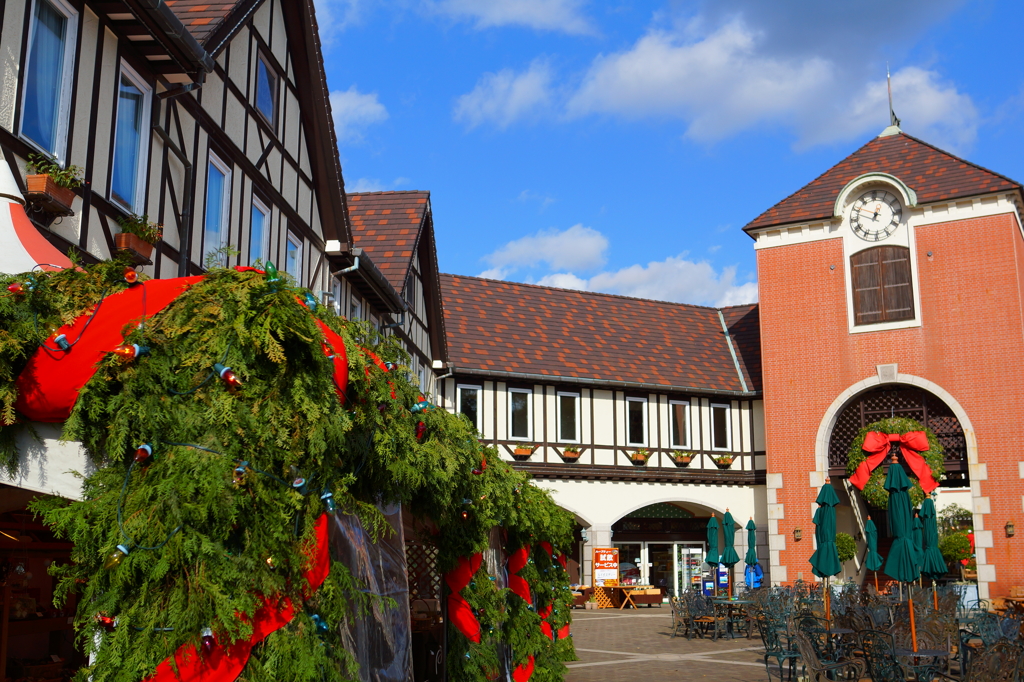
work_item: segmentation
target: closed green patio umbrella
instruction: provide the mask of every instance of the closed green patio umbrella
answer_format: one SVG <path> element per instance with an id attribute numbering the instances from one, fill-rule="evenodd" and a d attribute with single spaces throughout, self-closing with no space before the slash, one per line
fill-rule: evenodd
<path id="1" fill-rule="evenodd" d="M 719 562 L 728 567 L 729 585 L 729 596 L 732 597 L 732 567 L 741 560 L 735 549 L 734 545 L 735 539 L 736 525 L 732 515 L 727 507 L 722 524 L 724 541 L 722 554 Z"/>
<path id="2" fill-rule="evenodd" d="M 842 568 L 838 555 L 837 547 L 835 543 L 836 533 L 836 516 L 835 507 L 840 502 L 828 478 L 815 498 L 818 506 L 813 519 L 815 526 L 815 537 L 817 548 L 810 558 L 813 574 L 825 578 L 824 595 L 823 599 L 826 619 L 830 619 L 830 591 L 829 578 L 841 572 Z"/>
<path id="3" fill-rule="evenodd" d="M 918 510 L 914 510 L 913 524 L 915 557 L 915 563 L 920 571 L 923 564 L 924 552 L 923 525 L 919 515 Z"/>
<path id="4" fill-rule="evenodd" d="M 923 557 L 921 570 L 924 575 L 932 579 L 933 583 L 933 602 L 937 611 L 937 592 L 935 588 L 935 580 L 947 573 L 947 567 L 938 546 L 938 534 L 936 512 L 933 500 L 929 497 L 923 501 L 919 514 L 923 527 Z"/>
<path id="5" fill-rule="evenodd" d="M 919 572 L 913 538 L 913 530 L 912 507 L 908 492 L 911 484 L 903 468 L 894 455 L 883 487 L 889 492 L 888 507 L 888 517 L 890 534 L 894 540 L 885 565 L 885 573 L 898 581 L 910 584 L 918 578 Z M 917 652 L 917 644 L 912 595 L 908 590 L 909 610 L 913 650 Z"/>
<path id="6" fill-rule="evenodd" d="M 883 567 L 884 563 L 883 559 L 877 549 L 878 533 L 877 528 L 869 515 L 865 527 L 865 531 L 867 546 L 867 554 L 865 560 L 865 564 L 868 570 L 875 572 L 875 583 L 876 593 L 878 590 L 878 583 L 877 572 Z"/>
<path id="7" fill-rule="evenodd" d="M 718 581 L 717 568 L 720 558 L 718 547 L 718 535 L 719 525 L 716 517 L 712 515 L 708 522 L 706 534 L 707 540 L 707 554 L 704 561 L 713 567 L 713 588 L 716 594 Z"/>
<path id="8" fill-rule="evenodd" d="M 758 563 L 758 559 L 756 551 L 756 527 L 751 516 L 745 527 L 747 531 L 747 549 L 744 560 L 747 565 L 753 566 Z"/>

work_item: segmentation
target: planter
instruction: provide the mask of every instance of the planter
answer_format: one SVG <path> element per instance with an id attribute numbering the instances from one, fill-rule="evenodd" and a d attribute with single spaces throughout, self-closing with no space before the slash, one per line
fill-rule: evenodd
<path id="1" fill-rule="evenodd" d="M 560 455 L 563 460 L 567 463 L 574 463 L 578 461 L 580 457 L 580 452 L 562 452 Z"/>
<path id="2" fill-rule="evenodd" d="M 674 463 L 679 467 L 686 467 L 690 465 L 694 458 L 692 457 L 672 457 Z"/>
<path id="3" fill-rule="evenodd" d="M 588 601 L 584 605 L 585 610 L 596 610 L 599 608 L 597 602 L 593 602 Z"/>
<path id="4" fill-rule="evenodd" d="M 139 264 L 147 264 L 151 263 L 150 257 L 153 251 L 154 245 L 131 233 L 122 232 L 115 235 L 115 247 L 117 251 L 124 253 L 130 256 L 134 263 Z"/>
<path id="5" fill-rule="evenodd" d="M 49 213 L 64 216 L 70 216 L 74 214 L 71 207 L 75 196 L 74 190 L 58 186 L 49 175 L 43 174 L 39 175 L 27 175 L 26 180 L 26 199 L 36 207 Z"/>
<path id="6" fill-rule="evenodd" d="M 730 458 L 726 460 L 714 460 L 716 465 L 719 469 L 723 470 L 731 468 L 735 458 Z"/>
<path id="7" fill-rule="evenodd" d="M 645 466 L 648 460 L 648 456 L 641 456 L 633 455 L 629 457 L 634 466 Z"/>

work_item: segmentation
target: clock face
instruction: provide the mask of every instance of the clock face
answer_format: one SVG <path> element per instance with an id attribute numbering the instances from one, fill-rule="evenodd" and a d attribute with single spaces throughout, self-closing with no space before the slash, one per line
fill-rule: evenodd
<path id="1" fill-rule="evenodd" d="M 893 194 L 881 189 L 877 189 L 866 192 L 856 199 L 851 208 L 850 223 L 855 233 L 860 237 L 868 241 L 880 241 L 893 234 L 901 221 L 902 207 L 898 198 Z"/>

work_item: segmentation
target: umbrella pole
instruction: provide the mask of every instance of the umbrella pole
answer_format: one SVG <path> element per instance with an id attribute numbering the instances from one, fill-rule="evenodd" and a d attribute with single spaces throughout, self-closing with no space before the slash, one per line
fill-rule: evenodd
<path id="1" fill-rule="evenodd" d="M 933 577 L 933 601 L 934 611 L 938 611 L 937 593 L 936 582 Z"/>
<path id="2" fill-rule="evenodd" d="M 918 646 L 916 634 L 915 619 L 914 608 L 911 590 L 908 585 L 908 600 L 912 641 L 913 650 L 916 654 L 918 650 Z"/>
<path id="3" fill-rule="evenodd" d="M 876 594 L 880 593 L 879 592 L 878 576 L 877 571 L 873 571 L 874 575 L 874 582 L 876 590 Z"/>
<path id="4" fill-rule="evenodd" d="M 826 622 L 830 621 L 830 577 L 826 576 L 824 585 L 825 589 L 824 598 L 825 616 Z"/>

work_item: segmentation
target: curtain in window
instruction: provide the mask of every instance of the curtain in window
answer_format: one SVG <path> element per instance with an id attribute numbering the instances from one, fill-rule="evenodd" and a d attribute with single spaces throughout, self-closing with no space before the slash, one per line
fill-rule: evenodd
<path id="1" fill-rule="evenodd" d="M 139 162 L 142 138 L 144 93 L 122 72 L 120 82 L 115 139 L 111 193 L 112 197 L 124 205 L 134 210 L 139 171 Z"/>
<path id="2" fill-rule="evenodd" d="M 226 186 L 226 175 L 212 161 L 208 166 L 207 190 L 205 220 L 204 251 L 204 260 L 223 246 L 222 238 L 224 217 L 224 205 Z"/>
<path id="3" fill-rule="evenodd" d="M 294 242 L 288 238 L 286 249 L 286 272 L 297 280 L 300 280 L 301 270 L 301 245 Z"/>
<path id="4" fill-rule="evenodd" d="M 264 260 L 263 247 L 267 216 L 255 203 L 252 207 L 251 224 L 250 257 L 250 264 L 258 260 Z"/>
<path id="5" fill-rule="evenodd" d="M 25 92 L 22 133 L 51 154 L 57 155 L 57 138 L 67 23 L 68 19 L 45 0 L 36 0 L 31 39 L 31 47 L 25 81 Z"/>

